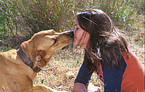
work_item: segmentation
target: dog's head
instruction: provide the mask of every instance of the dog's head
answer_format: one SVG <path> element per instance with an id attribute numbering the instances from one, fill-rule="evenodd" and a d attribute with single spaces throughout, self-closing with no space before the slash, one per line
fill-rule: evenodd
<path id="1" fill-rule="evenodd" d="M 25 42 L 21 45 L 26 53 L 30 55 L 29 56 L 32 60 L 34 64 L 33 68 L 34 67 L 37 65 L 37 66 L 42 67 L 46 65 L 47 65 L 51 58 L 53 54 L 57 51 L 70 44 L 71 42 L 72 44 L 73 38 L 73 32 L 71 31 L 64 32 L 60 33 L 58 33 L 53 30 L 45 30 L 47 31 L 42 31 L 35 34 L 34 35 L 31 39 Z M 29 48 L 29 51 L 28 51 L 24 48 Z"/>

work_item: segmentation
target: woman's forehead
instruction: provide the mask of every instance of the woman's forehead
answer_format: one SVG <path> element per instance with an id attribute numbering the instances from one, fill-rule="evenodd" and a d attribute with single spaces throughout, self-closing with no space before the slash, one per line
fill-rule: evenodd
<path id="1" fill-rule="evenodd" d="M 79 26 L 78 20 L 75 21 L 75 26 Z"/>

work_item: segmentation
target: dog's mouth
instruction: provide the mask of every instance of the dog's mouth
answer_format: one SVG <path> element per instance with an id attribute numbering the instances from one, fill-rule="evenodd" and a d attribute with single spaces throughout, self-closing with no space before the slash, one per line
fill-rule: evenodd
<path id="1" fill-rule="evenodd" d="M 63 50 L 69 47 L 69 45 L 66 45 L 66 46 L 61 49 Z"/>
<path id="2" fill-rule="evenodd" d="M 73 43 L 74 39 L 75 38 L 70 39 L 73 41 L 69 44 L 63 47 L 62 46 L 62 50 L 67 48 Z"/>
<path id="3" fill-rule="evenodd" d="M 62 48 L 63 51 L 66 47 L 67 48 L 68 45 Z"/>

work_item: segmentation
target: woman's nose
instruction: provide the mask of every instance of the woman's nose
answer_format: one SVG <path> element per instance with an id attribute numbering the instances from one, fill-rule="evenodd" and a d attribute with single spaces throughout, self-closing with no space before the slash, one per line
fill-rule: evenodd
<path id="1" fill-rule="evenodd" d="M 72 30 L 74 34 L 76 33 L 75 28 Z"/>

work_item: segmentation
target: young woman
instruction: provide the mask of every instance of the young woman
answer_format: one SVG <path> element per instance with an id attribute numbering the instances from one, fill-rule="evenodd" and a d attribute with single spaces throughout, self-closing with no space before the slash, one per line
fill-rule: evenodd
<path id="1" fill-rule="evenodd" d="M 104 82 L 104 92 L 143 92 L 144 88 L 143 89 L 144 81 L 144 73 L 143 67 L 141 63 L 137 58 L 129 49 L 126 41 L 121 34 L 119 34 L 113 25 L 111 20 L 109 16 L 107 14 L 100 10 L 96 9 L 88 9 L 81 12 L 77 13 L 76 20 L 76 24 L 74 30 L 73 28 L 74 34 L 74 40 L 73 45 L 76 46 L 80 46 L 80 47 L 85 49 L 85 52 L 84 61 L 75 80 L 74 87 L 74 91 L 77 92 L 86 92 L 87 90 L 87 86 L 91 77 L 92 73 L 95 71 L 98 75 L 100 79 Z"/>

